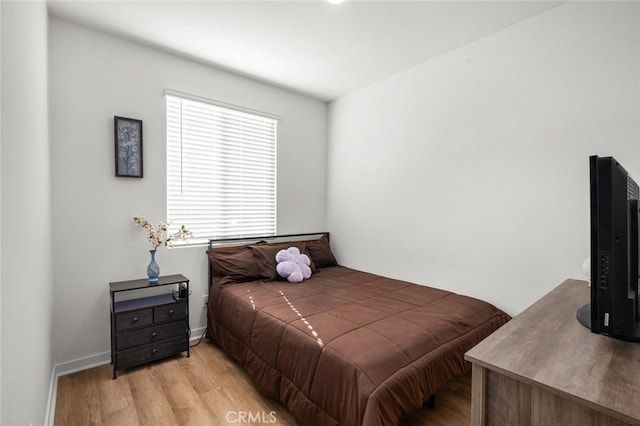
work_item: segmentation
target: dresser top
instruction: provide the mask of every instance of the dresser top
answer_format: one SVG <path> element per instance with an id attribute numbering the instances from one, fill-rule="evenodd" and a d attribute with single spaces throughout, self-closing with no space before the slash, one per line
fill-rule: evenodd
<path id="1" fill-rule="evenodd" d="M 640 343 L 624 341 L 593 333 L 576 320 L 576 310 L 590 301 L 590 290 L 585 281 L 567 280 L 468 352 L 465 359 L 486 368 L 524 382 L 541 386 L 552 392 L 580 401 L 597 409 L 636 423 L 640 418 Z"/>
<path id="2" fill-rule="evenodd" d="M 181 274 L 175 274 L 177 275 L 160 276 L 157 282 L 149 282 L 148 278 L 124 281 L 109 283 L 110 292 L 116 292 L 155 287 L 166 285 L 188 282 L 190 280 Z"/>

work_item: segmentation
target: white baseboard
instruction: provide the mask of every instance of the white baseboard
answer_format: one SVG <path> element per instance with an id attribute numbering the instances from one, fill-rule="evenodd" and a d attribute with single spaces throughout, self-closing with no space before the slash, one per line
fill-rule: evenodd
<path id="1" fill-rule="evenodd" d="M 192 343 L 197 340 L 201 340 L 200 339 L 204 334 L 205 333 L 207 328 L 205 327 L 201 327 L 196 329 L 192 329 L 191 332 L 190 343 Z"/>
<path id="2" fill-rule="evenodd" d="M 56 368 L 52 368 L 51 378 L 50 382 L 49 395 L 45 416 L 44 426 L 54 426 L 55 414 L 55 408 L 57 396 L 57 378 L 54 373 L 55 369 Z"/>
<path id="3" fill-rule="evenodd" d="M 45 417 L 45 426 L 53 426 L 55 418 L 55 411 L 57 396 L 57 386 L 59 377 L 92 368 L 111 363 L 111 352 L 105 352 L 78 359 L 53 365 L 51 376 L 48 402 Z M 190 344 L 200 339 L 206 331 L 206 327 L 202 327 L 191 330 Z"/>
<path id="4" fill-rule="evenodd" d="M 110 352 L 105 352 L 54 365 L 52 370 L 48 401 L 45 422 L 45 426 L 53 426 L 55 418 L 55 411 L 57 396 L 57 391 L 58 379 L 59 377 L 103 365 L 111 363 L 111 356 Z"/>

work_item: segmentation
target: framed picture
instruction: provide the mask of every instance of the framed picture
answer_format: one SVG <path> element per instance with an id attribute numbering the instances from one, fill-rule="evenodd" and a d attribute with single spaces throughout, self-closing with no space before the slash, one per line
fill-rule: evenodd
<path id="1" fill-rule="evenodd" d="M 115 177 L 128 177 L 143 178 L 143 131 L 142 120 L 133 119 L 122 117 L 114 116 L 115 152 Z"/>

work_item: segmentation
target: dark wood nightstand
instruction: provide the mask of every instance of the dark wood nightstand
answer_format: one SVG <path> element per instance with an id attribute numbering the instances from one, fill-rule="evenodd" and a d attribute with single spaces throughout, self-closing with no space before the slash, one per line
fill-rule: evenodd
<path id="1" fill-rule="evenodd" d="M 150 283 L 148 279 L 141 279 L 110 283 L 111 339 L 111 359 L 113 367 L 113 379 L 116 379 L 116 371 L 140 365 L 186 351 L 189 358 L 190 354 L 189 338 L 190 334 L 189 321 L 189 278 L 179 275 L 161 276 L 157 283 Z M 162 294 L 125 300 L 116 300 L 129 291 L 149 289 L 165 287 L 168 292 Z"/>

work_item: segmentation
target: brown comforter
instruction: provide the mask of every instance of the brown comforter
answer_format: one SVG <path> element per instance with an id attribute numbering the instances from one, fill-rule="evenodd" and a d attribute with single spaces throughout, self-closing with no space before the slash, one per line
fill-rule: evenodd
<path id="1" fill-rule="evenodd" d="M 466 372 L 470 367 L 463 359 L 464 353 L 509 320 L 508 315 L 485 302 L 445 291 L 391 279 L 337 266 L 323 269 L 300 285 L 281 281 L 265 283 L 259 281 L 211 286 L 208 308 L 208 337 L 242 366 L 262 393 L 279 400 L 288 407 L 300 425 L 396 425 L 401 415 L 420 407 L 425 400 L 454 378 Z"/>

